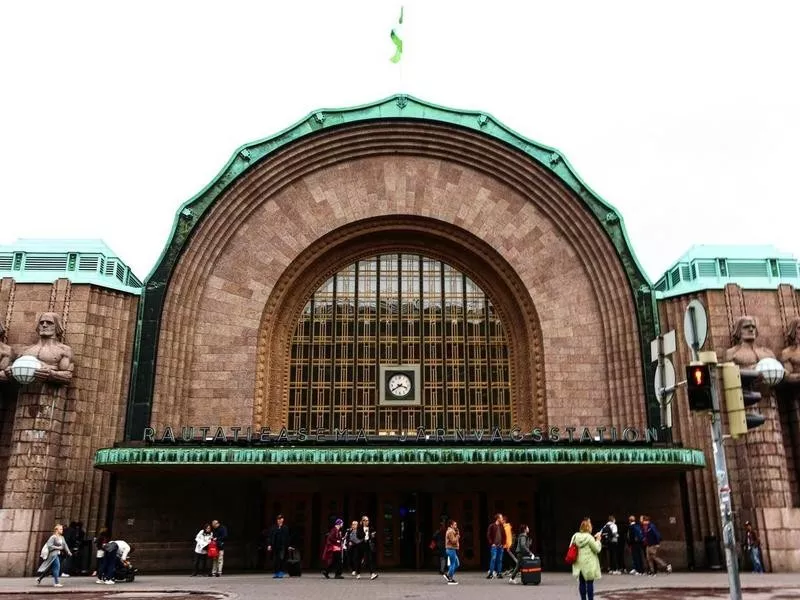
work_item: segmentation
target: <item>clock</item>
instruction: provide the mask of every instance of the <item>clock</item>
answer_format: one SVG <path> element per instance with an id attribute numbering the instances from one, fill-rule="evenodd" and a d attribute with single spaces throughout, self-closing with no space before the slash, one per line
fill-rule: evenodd
<path id="1" fill-rule="evenodd" d="M 380 391 L 379 398 L 379 404 L 387 406 L 408 406 L 421 404 L 420 383 L 420 365 L 413 365 L 404 364 L 400 365 L 380 365 L 379 372 Z"/>
<path id="2" fill-rule="evenodd" d="M 389 378 L 387 383 L 388 389 L 388 393 L 393 396 L 399 398 L 404 398 L 411 392 L 413 383 L 408 374 L 404 373 L 398 373 L 393 375 Z"/>

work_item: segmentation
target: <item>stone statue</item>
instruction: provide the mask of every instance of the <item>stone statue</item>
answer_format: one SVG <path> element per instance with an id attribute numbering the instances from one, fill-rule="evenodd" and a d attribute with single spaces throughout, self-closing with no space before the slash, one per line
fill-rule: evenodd
<path id="1" fill-rule="evenodd" d="M 756 339 L 758 334 L 755 318 L 750 316 L 742 316 L 736 320 L 732 337 L 733 341 L 735 345 L 725 351 L 725 362 L 733 362 L 743 369 L 754 369 L 757 363 L 764 358 L 775 358 L 774 353 L 769 349 L 765 347 L 756 345 Z"/>
<path id="2" fill-rule="evenodd" d="M 72 378 L 74 367 L 72 348 L 62 342 L 64 330 L 61 319 L 56 313 L 47 312 L 40 315 L 37 323 L 38 343 L 22 351 L 22 356 L 35 356 L 42 364 L 42 368 L 35 370 L 35 381 L 59 384 L 68 383 Z M 10 366 L 6 371 L 7 377 L 12 377 Z"/>
<path id="3" fill-rule="evenodd" d="M 800 317 L 795 317 L 789 324 L 786 335 L 786 342 L 787 346 L 781 351 L 781 358 L 785 371 L 784 383 L 792 385 L 800 385 Z"/>
<path id="4" fill-rule="evenodd" d="M 1 322 L 0 325 L 0 383 L 8 381 L 9 378 L 5 371 L 13 361 L 15 357 L 12 348 L 5 343 L 5 335 L 6 333 L 5 328 Z"/>

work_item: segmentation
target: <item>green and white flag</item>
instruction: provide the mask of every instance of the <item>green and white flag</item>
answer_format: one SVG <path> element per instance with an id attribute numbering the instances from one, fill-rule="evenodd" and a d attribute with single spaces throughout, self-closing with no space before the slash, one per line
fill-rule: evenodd
<path id="1" fill-rule="evenodd" d="M 398 23 L 391 31 L 390 37 L 395 46 L 395 54 L 390 59 L 391 62 L 396 64 L 402 59 L 403 45 L 402 35 L 403 13 L 403 7 L 401 7 Z"/>

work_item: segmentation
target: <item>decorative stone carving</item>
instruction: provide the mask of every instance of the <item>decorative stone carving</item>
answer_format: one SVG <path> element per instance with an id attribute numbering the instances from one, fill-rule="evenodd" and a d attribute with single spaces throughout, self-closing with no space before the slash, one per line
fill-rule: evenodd
<path id="1" fill-rule="evenodd" d="M 735 321 L 732 339 L 735 345 L 725 351 L 725 362 L 733 362 L 743 369 L 754 369 L 757 363 L 764 358 L 775 358 L 774 354 L 769 348 L 756 345 L 756 339 L 758 334 L 756 321 L 754 317 L 750 316 L 742 316 Z"/>
<path id="2" fill-rule="evenodd" d="M 781 353 L 781 361 L 784 367 L 786 374 L 784 379 L 784 383 L 795 386 L 800 386 L 800 317 L 796 317 L 790 321 L 786 334 L 786 346 Z"/>
<path id="3" fill-rule="evenodd" d="M 9 380 L 6 370 L 10 365 L 15 357 L 12 348 L 5 343 L 6 335 L 5 327 L 0 322 L 0 383 L 5 382 Z"/>
<path id="4" fill-rule="evenodd" d="M 65 384 L 71 381 L 74 369 L 73 353 L 72 348 L 62 342 L 64 330 L 60 316 L 51 312 L 47 312 L 40 315 L 37 321 L 37 332 L 40 340 L 34 345 L 24 350 L 21 356 L 35 356 L 42 364 L 42 368 L 35 370 L 35 380 L 39 382 L 46 382 L 56 384 Z M 5 371 L 6 377 L 13 377 L 10 366 Z"/>

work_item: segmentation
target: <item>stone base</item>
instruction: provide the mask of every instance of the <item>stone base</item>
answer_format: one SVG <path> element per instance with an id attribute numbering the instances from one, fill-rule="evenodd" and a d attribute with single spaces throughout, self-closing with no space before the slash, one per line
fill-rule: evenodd
<path id="1" fill-rule="evenodd" d="M 31 575 L 40 564 L 39 553 L 42 546 L 50 535 L 55 524 L 52 510 L 24 509 L 0 509 L 0 577 L 5 576 L 19 577 Z"/>
<path id="2" fill-rule="evenodd" d="M 774 572 L 795 572 L 800 570 L 800 508 L 766 508 L 760 510 L 759 529 L 766 568 Z"/>

